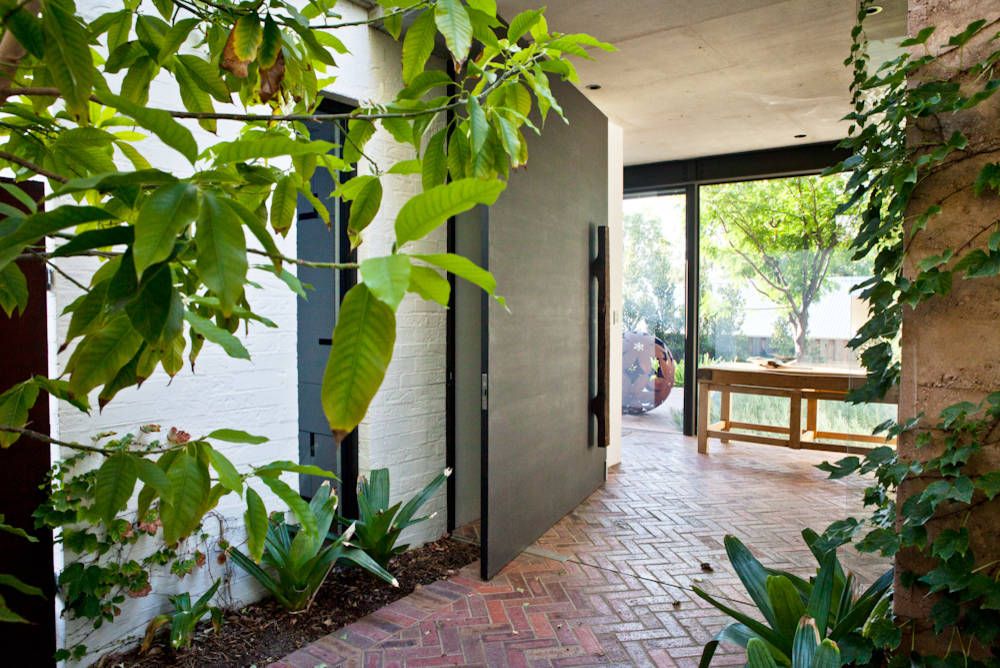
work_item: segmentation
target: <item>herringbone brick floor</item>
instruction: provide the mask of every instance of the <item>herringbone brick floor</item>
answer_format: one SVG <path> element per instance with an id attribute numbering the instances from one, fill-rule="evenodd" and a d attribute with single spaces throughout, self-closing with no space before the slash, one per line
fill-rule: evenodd
<path id="1" fill-rule="evenodd" d="M 696 666 L 703 646 L 728 620 L 688 590 L 694 583 L 741 606 L 747 597 L 729 566 L 721 542 L 725 533 L 734 533 L 750 545 L 765 565 L 810 573 L 815 563 L 798 534 L 804 526 L 822 530 L 828 523 L 860 509 L 861 482 L 831 482 L 813 466 L 827 458 L 822 454 L 760 446 L 713 443 L 712 455 L 698 455 L 692 438 L 635 430 L 625 436 L 623 464 L 610 473 L 607 483 L 489 582 L 478 580 L 478 564 L 470 565 L 448 580 L 435 583 L 273 664 L 278 668 L 314 668 L 320 666 L 408 667 L 450 665 L 501 666 Z M 867 584 L 887 566 L 880 560 L 846 553 L 842 558 Z M 741 653 L 719 653 L 712 665 L 742 665 Z"/>

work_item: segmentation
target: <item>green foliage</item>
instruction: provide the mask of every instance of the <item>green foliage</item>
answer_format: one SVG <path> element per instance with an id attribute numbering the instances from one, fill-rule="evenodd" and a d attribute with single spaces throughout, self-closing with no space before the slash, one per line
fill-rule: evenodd
<path id="1" fill-rule="evenodd" d="M 0 586 L 12 589 L 26 595 L 44 597 L 43 592 L 37 587 L 27 584 L 13 574 L 0 573 Z M 9 608 L 2 595 L 0 597 L 0 623 L 31 623 L 28 619 Z M 4 520 L 4 515 L 0 513 L 0 532 L 6 533 L 21 537 L 30 542 L 37 542 L 36 538 L 30 535 L 22 529 L 7 524 Z"/>
<path id="2" fill-rule="evenodd" d="M 859 350 L 870 382 L 854 395 L 859 401 L 879 398 L 899 382 L 898 340 L 904 311 L 949 294 L 956 281 L 996 277 L 1000 268 L 1000 236 L 992 219 L 967 241 L 936 256 L 907 262 L 911 243 L 945 207 L 947 198 L 927 202 L 923 211 L 907 216 L 918 184 L 953 159 L 961 160 L 972 139 L 961 132 L 929 134 L 917 146 L 907 145 L 907 128 L 926 119 L 944 118 L 971 109 L 993 98 L 1000 85 L 993 75 L 1000 53 L 996 48 L 981 61 L 956 65 L 924 50 L 904 54 L 871 71 L 863 22 L 867 2 L 862 4 L 847 65 L 853 68 L 854 111 L 847 117 L 852 123 L 849 138 L 842 143 L 853 154 L 832 170 L 849 174 L 843 207 L 862 210 L 859 231 L 851 245 L 856 258 L 870 258 L 876 274 L 863 285 L 862 296 L 869 301 L 869 318 L 850 345 Z M 967 466 L 991 441 L 1000 417 L 1000 393 L 994 392 L 979 403 L 961 402 L 948 407 L 927 425 L 923 415 L 902 424 L 889 420 L 879 430 L 893 437 L 915 429 L 914 440 L 924 453 L 918 458 L 900 458 L 892 448 L 876 448 L 863 458 L 849 457 L 820 466 L 835 478 L 861 472 L 873 480 L 863 496 L 871 516 L 837 521 L 826 530 L 826 540 L 838 543 L 856 539 L 858 549 L 890 556 L 905 550 L 925 563 L 920 572 L 900 571 L 901 586 L 927 593 L 935 633 L 948 638 L 963 638 L 958 648 L 952 642 L 945 657 L 909 657 L 933 665 L 981 665 L 973 658 L 981 648 L 996 649 L 1000 627 L 998 565 L 994 562 L 981 563 L 972 550 L 966 525 L 974 509 L 997 495 L 998 471 Z M 960 186 L 980 197 L 995 197 L 996 165 L 989 162 Z M 892 624 L 887 609 L 885 619 L 872 627 L 889 647 L 900 644 L 902 632 Z M 976 21 L 947 41 L 959 48 L 984 30 L 986 21 Z M 935 30 L 927 27 L 903 46 L 923 45 Z M 939 519 L 965 518 L 955 525 Z M 983 36 L 989 46 L 1000 38 Z M 899 489 L 907 491 L 896 504 Z"/>
<path id="3" fill-rule="evenodd" d="M 701 216 L 703 228 L 703 243 L 713 247 L 715 259 L 724 261 L 738 277 L 748 280 L 755 289 L 780 306 L 785 319 L 794 331 L 795 357 L 802 357 L 809 328 L 809 310 L 828 287 L 825 278 L 833 271 L 843 272 L 846 248 L 857 227 L 856 211 L 838 209 L 842 192 L 842 180 L 837 177 L 808 176 L 722 184 L 703 189 Z"/>
<path id="4" fill-rule="evenodd" d="M 683 247 L 683 237 L 676 239 L 668 239 L 659 221 L 645 216 L 641 213 L 631 213 L 624 217 L 624 282 L 622 319 L 626 329 L 636 330 L 640 323 L 645 323 L 647 331 L 664 340 L 666 333 L 683 331 L 684 315 L 682 307 L 683 295 L 675 294 L 683 286 L 684 276 L 675 272 L 671 264 L 671 248 Z"/>
<path id="5" fill-rule="evenodd" d="M 390 506 L 390 478 L 388 469 L 373 469 L 368 478 L 361 478 L 358 489 L 359 518 L 355 523 L 340 517 L 340 522 L 346 525 L 350 523 L 355 529 L 354 543 L 383 568 L 388 567 L 391 558 L 406 551 L 410 546 L 398 543 L 402 531 L 408 527 L 424 521 L 430 516 L 414 517 L 420 508 L 429 501 L 451 474 L 451 470 L 447 469 L 432 480 L 417 494 L 405 503 L 399 502 Z"/>
<path id="6" fill-rule="evenodd" d="M 353 532 L 352 528 L 328 540 L 328 533 L 334 521 L 337 497 L 331 493 L 329 485 L 324 482 L 307 505 L 295 511 L 300 525 L 292 525 L 275 516 L 267 522 L 266 533 L 262 540 L 263 549 L 262 556 L 257 558 L 236 550 L 229 552 L 232 559 L 269 591 L 282 606 L 293 611 L 306 610 L 332 569 L 340 560 L 351 562 L 397 587 L 394 577 L 364 552 L 348 543 Z M 248 524 L 251 546 L 261 539 L 256 534 L 260 531 L 259 520 L 255 520 L 253 525 Z"/>
<path id="7" fill-rule="evenodd" d="M 190 646 L 198 623 L 206 616 L 210 616 L 216 633 L 221 627 L 223 618 L 221 609 L 209 604 L 221 584 L 221 580 L 216 580 L 213 585 L 192 604 L 190 593 L 183 593 L 168 597 L 174 609 L 166 614 L 159 615 L 150 621 L 141 648 L 142 652 L 148 651 L 158 630 L 165 626 L 169 626 L 169 643 L 172 651 Z"/>
<path id="8" fill-rule="evenodd" d="M 837 558 L 836 546 L 825 543 L 816 533 L 805 529 L 802 536 L 819 563 L 816 574 L 807 581 L 793 574 L 764 567 L 737 537 L 725 536 L 725 548 L 735 571 L 757 608 L 759 615 L 744 614 L 695 586 L 694 593 L 736 620 L 722 630 L 705 646 L 700 663 L 703 668 L 709 666 L 720 642 L 736 644 L 747 649 L 748 665 L 778 665 L 796 668 L 849 665 L 870 665 L 879 646 L 864 629 L 873 624 L 879 611 L 879 604 L 890 599 L 893 574 L 891 569 L 858 596 L 855 576 L 846 572 Z"/>

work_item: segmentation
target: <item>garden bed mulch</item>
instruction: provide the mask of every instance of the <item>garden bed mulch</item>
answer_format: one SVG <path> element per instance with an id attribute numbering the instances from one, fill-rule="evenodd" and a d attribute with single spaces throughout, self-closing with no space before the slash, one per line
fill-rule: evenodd
<path id="1" fill-rule="evenodd" d="M 219 633 L 213 633 L 207 624 L 201 626 L 190 649 L 171 653 L 163 637 L 145 655 L 139 655 L 138 650 L 105 658 L 99 665 L 107 667 L 226 667 L 265 666 L 330 633 L 357 620 L 410 593 L 419 585 L 428 584 L 449 576 L 479 557 L 479 546 L 445 537 L 396 557 L 389 568 L 401 585 L 396 589 L 363 571 L 338 569 L 331 573 L 308 612 L 291 614 L 270 599 L 225 614 L 225 621 Z"/>

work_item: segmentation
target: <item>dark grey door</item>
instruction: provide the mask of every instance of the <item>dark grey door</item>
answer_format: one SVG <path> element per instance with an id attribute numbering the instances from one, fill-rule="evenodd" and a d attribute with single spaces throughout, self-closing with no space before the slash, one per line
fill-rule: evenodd
<path id="1" fill-rule="evenodd" d="M 355 272 L 339 272 L 302 266 L 297 269 L 299 279 L 313 288 L 307 291 L 307 299 L 298 299 L 297 316 L 298 388 L 299 406 L 299 463 L 319 466 L 338 474 L 341 482 L 336 487 L 341 500 L 341 511 L 351 517 L 355 511 L 355 488 L 357 475 L 356 434 L 352 434 L 338 446 L 334 439 L 322 409 L 320 394 L 322 379 L 341 300 L 356 279 Z M 353 258 L 346 232 L 347 208 L 332 195 L 335 188 L 334 175 L 319 167 L 310 181 L 312 194 L 330 211 L 330 226 L 326 225 L 309 199 L 300 195 L 298 205 L 298 221 L 296 227 L 296 240 L 299 258 L 317 262 L 348 262 Z M 311 138 L 329 141 L 339 146 L 342 142 L 342 130 L 334 123 L 310 124 Z M 300 475 L 300 494 L 309 499 L 323 480 L 314 476 Z M 325 112 L 346 111 L 341 105 L 327 103 L 320 108 Z"/>
<path id="2" fill-rule="evenodd" d="M 483 449 L 484 490 L 482 532 L 483 546 L 482 575 L 490 578 L 601 485 L 605 476 L 605 450 L 592 444 L 589 434 L 590 226 L 608 224 L 608 129 L 606 117 L 572 86 L 554 83 L 554 90 L 570 122 L 566 124 L 551 113 L 540 137 L 529 133 L 529 166 L 513 173 L 507 190 L 488 214 L 488 267 L 498 280 L 498 291 L 506 297 L 510 313 L 494 302 L 488 311 L 488 387 L 485 442 Z"/>

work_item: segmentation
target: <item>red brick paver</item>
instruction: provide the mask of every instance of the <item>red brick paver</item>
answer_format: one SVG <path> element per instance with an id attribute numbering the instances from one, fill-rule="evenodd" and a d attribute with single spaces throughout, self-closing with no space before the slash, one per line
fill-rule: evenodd
<path id="1" fill-rule="evenodd" d="M 714 445 L 712 455 L 698 455 L 692 438 L 635 430 L 625 437 L 624 463 L 609 474 L 607 484 L 556 525 L 490 582 L 479 581 L 477 564 L 470 565 L 448 580 L 437 582 L 273 664 L 277 668 L 444 666 L 696 666 L 702 647 L 728 620 L 688 590 L 693 584 L 740 603 L 747 597 L 725 558 L 722 537 L 733 532 L 750 545 L 766 565 L 809 574 L 815 565 L 798 532 L 807 526 L 822 530 L 828 523 L 860 509 L 861 482 L 831 482 L 813 466 L 826 458 L 823 454 L 747 445 Z M 846 553 L 843 560 L 868 583 L 887 566 L 879 560 Z M 741 653 L 719 653 L 712 665 L 743 665 Z"/>

